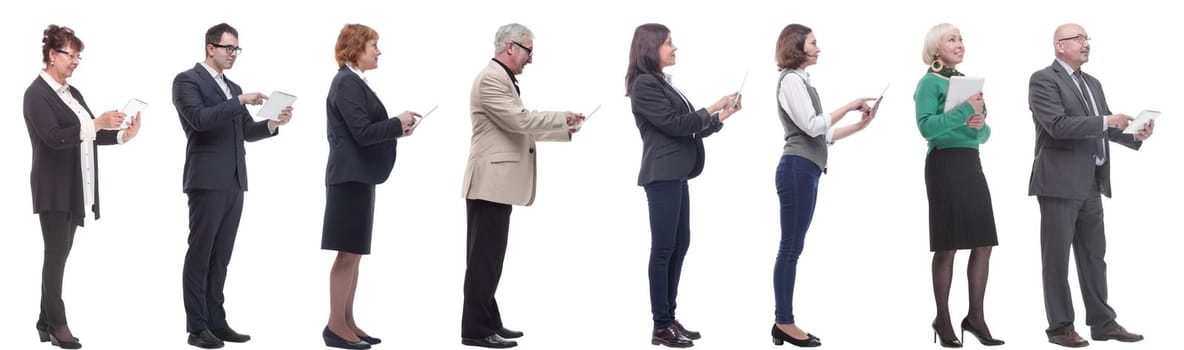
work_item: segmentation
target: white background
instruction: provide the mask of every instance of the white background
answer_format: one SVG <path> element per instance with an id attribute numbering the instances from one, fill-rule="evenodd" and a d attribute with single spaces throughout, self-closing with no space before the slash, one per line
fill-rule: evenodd
<path id="1" fill-rule="evenodd" d="M 379 187 L 373 254 L 365 258 L 355 309 L 360 326 L 387 341 L 377 348 L 459 348 L 466 211 L 460 193 L 470 134 L 468 99 L 472 78 L 488 63 L 497 26 L 520 21 L 536 32 L 534 61 L 519 78 L 528 108 L 587 112 L 604 105 L 570 144 L 540 144 L 537 205 L 515 208 L 505 271 L 498 297 L 507 327 L 524 330 L 523 349 L 647 349 L 651 327 L 646 269 L 650 242 L 645 192 L 635 185 L 641 146 L 623 89 L 629 42 L 636 25 L 657 21 L 670 27 L 679 50 L 674 81 L 700 108 L 737 89 L 746 70 L 745 108 L 707 141 L 707 169 L 691 183 L 693 240 L 683 272 L 678 318 L 705 335 L 696 349 L 767 348 L 773 316 L 772 269 L 780 233 L 773 177 L 783 142 L 776 111 L 773 51 L 780 28 L 797 21 L 813 28 L 822 50 L 820 64 L 809 69 L 827 111 L 858 96 L 873 96 L 891 82 L 879 116 L 869 129 L 831 147 L 830 172 L 822 178 L 816 214 L 799 267 L 795 312 L 800 325 L 834 349 L 930 347 L 933 313 L 923 168 L 926 145 L 916 128 L 911 93 L 925 70 L 919 54 L 927 29 L 945 21 L 960 26 L 968 53 L 960 71 L 985 78 L 993 137 L 980 151 L 992 192 L 1000 242 L 993 255 L 986 314 L 993 333 L 1015 347 L 1047 347 L 1041 291 L 1037 202 L 1026 194 L 1035 134 L 1026 102 L 1028 76 L 1053 62 L 1052 33 L 1061 22 L 1081 22 L 1093 39 L 1092 61 L 1083 67 L 1103 82 L 1111 109 L 1133 115 L 1146 108 L 1164 111 L 1156 135 L 1138 152 L 1114 147 L 1114 199 L 1106 199 L 1110 299 L 1122 323 L 1148 340 L 1121 348 L 1164 348 L 1173 343 L 1179 313 L 1178 259 L 1179 157 L 1179 29 L 1167 4 L 1135 1 L 1089 3 L 878 1 L 578 2 L 196 2 L 58 1 L 0 13 L 4 39 L 0 109 L 8 126 L 0 129 L 3 234 L 0 238 L 0 337 L 9 349 L 38 348 L 33 327 L 38 311 L 42 237 L 30 205 L 28 136 L 21 120 L 21 96 L 40 68 L 40 33 L 50 23 L 70 26 L 86 42 L 85 59 L 72 79 L 95 112 L 120 108 L 132 96 L 150 103 L 139 138 L 126 145 L 100 148 L 103 219 L 79 230 L 66 275 L 65 298 L 71 327 L 89 349 L 186 349 L 180 275 L 187 238 L 187 207 L 181 184 L 186 140 L 171 102 L 172 77 L 203 59 L 203 33 L 223 20 L 238 28 L 244 52 L 228 75 L 248 92 L 281 90 L 298 96 L 293 120 L 277 137 L 248 145 L 250 185 L 226 291 L 230 324 L 255 340 L 226 348 L 317 349 L 327 316 L 328 271 L 335 254 L 320 250 L 326 153 L 323 100 L 336 69 L 332 47 L 343 23 L 365 23 L 380 32 L 381 66 L 367 75 L 390 111 L 438 109 L 414 136 L 399 141 L 399 158 L 389 182 Z M 966 310 L 965 252 L 958 255 L 951 307 L 956 323 Z M 1089 336 L 1075 278 L 1071 278 L 1079 331 Z M 1095 342 L 1100 349 L 1120 345 Z"/>

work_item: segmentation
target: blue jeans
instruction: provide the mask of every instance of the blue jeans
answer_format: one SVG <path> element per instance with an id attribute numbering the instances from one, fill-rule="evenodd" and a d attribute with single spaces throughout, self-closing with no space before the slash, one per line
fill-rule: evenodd
<path id="1" fill-rule="evenodd" d="M 648 270 L 651 306 L 655 330 L 670 327 L 674 319 L 677 290 L 684 258 L 689 246 L 689 196 L 687 178 L 677 180 L 653 182 L 644 186 L 648 200 L 651 235 L 651 249 Z"/>
<path id="2" fill-rule="evenodd" d="M 802 156 L 782 156 L 776 171 L 775 183 L 780 204 L 781 239 L 774 267 L 775 321 L 783 324 L 794 323 L 793 306 L 793 295 L 796 276 L 797 262 L 804 246 L 804 239 L 812 220 L 816 203 L 819 179 L 821 172 L 817 165 Z"/>

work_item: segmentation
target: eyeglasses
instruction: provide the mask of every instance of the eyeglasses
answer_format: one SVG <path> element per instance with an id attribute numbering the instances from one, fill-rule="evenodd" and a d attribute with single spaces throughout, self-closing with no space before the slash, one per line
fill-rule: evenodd
<path id="1" fill-rule="evenodd" d="M 227 49 L 225 50 L 229 53 L 233 53 L 237 55 L 241 53 L 243 49 L 240 47 L 232 45 L 214 44 L 209 44 L 215 47 L 220 48 Z"/>
<path id="2" fill-rule="evenodd" d="M 510 41 L 514 44 L 519 47 L 523 49 L 527 52 L 528 56 L 533 56 L 533 48 L 531 48 L 527 47 L 520 43 L 516 41 Z"/>
<path id="3" fill-rule="evenodd" d="M 72 61 L 76 60 L 81 62 L 82 58 L 80 54 L 75 54 L 64 50 L 56 49 L 52 49 L 60 54 L 64 54 Z"/>
<path id="4" fill-rule="evenodd" d="M 1092 39 L 1088 36 L 1083 34 L 1081 35 L 1077 35 L 1072 37 L 1062 38 L 1057 40 L 1058 42 L 1062 41 L 1071 40 L 1078 42 L 1079 44 L 1083 44 L 1090 41 Z"/>

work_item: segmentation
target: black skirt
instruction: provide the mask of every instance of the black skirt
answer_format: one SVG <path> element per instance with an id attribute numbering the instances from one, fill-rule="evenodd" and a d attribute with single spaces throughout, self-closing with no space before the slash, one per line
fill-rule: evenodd
<path id="1" fill-rule="evenodd" d="M 375 201 L 375 185 L 354 182 L 326 185 L 326 201 L 322 237 L 322 249 L 365 255 L 370 253 Z"/>
<path id="2" fill-rule="evenodd" d="M 929 205 L 930 251 L 944 251 L 998 245 L 998 240 L 989 190 L 982 169 L 978 150 L 967 148 L 934 149 L 927 156 L 925 166 L 925 178 Z"/>

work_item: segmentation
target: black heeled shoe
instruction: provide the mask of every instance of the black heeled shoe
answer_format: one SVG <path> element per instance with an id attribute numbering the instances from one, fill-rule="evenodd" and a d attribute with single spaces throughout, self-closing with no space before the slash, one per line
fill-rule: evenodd
<path id="1" fill-rule="evenodd" d="M 950 339 L 941 338 L 940 346 L 947 348 L 959 348 L 964 347 L 962 343 L 958 338 Z M 938 339 L 938 332 L 937 321 L 935 320 L 932 325 L 934 332 L 934 342 L 936 343 Z"/>
<path id="2" fill-rule="evenodd" d="M 38 329 L 38 332 L 43 342 L 47 341 L 51 343 L 51 345 L 64 349 L 80 349 L 82 346 L 76 337 L 68 341 L 64 341 L 59 339 L 54 335 L 54 331 L 52 327 L 46 327 L 46 330 Z"/>
<path id="3" fill-rule="evenodd" d="M 808 334 L 806 339 L 796 339 L 782 331 L 774 324 L 771 331 L 774 345 L 782 346 L 784 342 L 788 342 L 792 345 L 800 347 L 817 347 L 821 345 L 820 339 L 810 334 Z"/>
<path id="4" fill-rule="evenodd" d="M 324 329 L 322 334 L 324 342 L 327 347 L 331 347 L 347 349 L 355 349 L 359 350 L 366 349 L 370 349 L 372 345 L 360 339 L 358 342 L 354 343 L 342 338 L 334 333 L 326 326 Z"/>
<path id="5" fill-rule="evenodd" d="M 982 345 L 989 346 L 994 346 L 1003 345 L 1005 342 L 999 339 L 993 338 L 992 337 L 983 335 L 984 332 L 974 328 L 970 322 L 967 317 L 962 320 L 961 325 L 962 335 L 962 339 L 965 339 L 965 333 L 968 331 L 977 338 Z"/>

